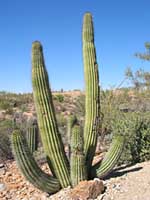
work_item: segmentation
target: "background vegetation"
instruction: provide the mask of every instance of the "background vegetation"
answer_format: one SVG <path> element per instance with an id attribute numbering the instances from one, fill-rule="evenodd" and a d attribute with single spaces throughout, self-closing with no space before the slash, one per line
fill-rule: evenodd
<path id="1" fill-rule="evenodd" d="M 140 162 L 147 160 L 150 160 L 150 73 L 140 69 L 135 72 L 132 71 L 131 67 L 128 67 L 125 72 L 125 77 L 124 81 L 129 80 L 132 86 L 128 88 L 123 88 L 121 84 L 118 88 L 106 90 L 101 89 L 100 94 L 101 98 L 101 124 L 99 132 L 99 140 L 102 144 L 102 146 L 98 148 L 99 152 L 106 152 L 113 137 L 117 133 L 125 134 L 126 142 L 122 156 L 118 164 L 126 163 L 125 164 Z M 12 158 L 11 149 L 10 138 L 13 128 L 13 119 L 15 118 L 20 127 L 25 131 L 30 118 L 36 118 L 36 115 L 34 107 L 32 94 L 20 94 L 8 93 L 2 90 L 0 93 L 0 159 L 3 160 Z M 70 92 L 64 92 L 62 88 L 61 91 L 53 94 L 54 103 L 60 131 L 62 135 L 64 143 L 67 144 L 67 131 L 66 131 L 68 115 L 74 113 L 78 118 L 82 125 L 84 122 L 84 116 L 85 112 L 84 105 L 85 98 L 84 93 L 78 90 Z M 146 49 L 146 53 L 136 53 L 135 56 L 141 59 L 148 61 L 150 60 L 150 43 L 146 42 L 145 45 Z M 38 152 L 42 152 L 41 147 L 40 147 Z M 36 155 L 40 155 L 37 152 Z"/>

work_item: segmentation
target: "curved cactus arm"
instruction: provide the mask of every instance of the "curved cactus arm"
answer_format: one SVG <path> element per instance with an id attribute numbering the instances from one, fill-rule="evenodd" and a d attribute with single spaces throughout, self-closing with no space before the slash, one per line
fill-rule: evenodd
<path id="1" fill-rule="evenodd" d="M 112 171 L 114 167 L 117 163 L 122 153 L 125 141 L 125 136 L 121 135 L 120 136 L 116 136 L 113 140 L 113 141 L 110 147 L 103 160 L 94 165 L 91 170 L 91 175 L 90 175 L 92 178 L 97 177 L 102 178 L 106 176 Z"/>
<path id="2" fill-rule="evenodd" d="M 83 42 L 83 58 L 84 66 L 85 86 L 85 117 L 84 138 L 84 149 L 88 168 L 90 168 L 92 163 L 93 157 L 94 156 L 97 142 L 97 138 L 99 126 L 100 116 L 100 99 L 99 97 L 100 93 L 99 82 L 98 67 L 96 59 L 96 52 L 94 44 L 94 31 L 92 17 L 90 13 L 87 13 L 84 15 L 83 26 L 82 38 Z"/>
<path id="3" fill-rule="evenodd" d="M 37 164 L 28 146 L 26 139 L 19 130 L 15 130 L 12 135 L 12 144 L 13 152 L 17 162 L 18 166 L 27 180 L 33 184 L 34 186 L 43 191 L 51 194 L 57 192 L 61 187 L 59 181 L 55 178 L 43 172 Z"/>
<path id="4" fill-rule="evenodd" d="M 44 62 L 44 58 L 43 54 L 42 45 L 37 41 L 32 43 L 32 79 L 33 93 L 36 111 L 37 113 L 38 123 L 42 141 L 44 149 L 45 149 L 46 155 L 51 163 L 49 164 L 52 166 L 53 172 L 59 180 L 62 187 L 66 187 L 70 185 L 69 164 L 67 157 L 65 153 L 61 136 L 58 130 L 55 113 L 54 111 L 54 107 L 52 99 L 51 89 L 50 89 L 48 76 Z"/>
<path id="5" fill-rule="evenodd" d="M 87 172 L 86 168 L 85 157 L 83 151 L 83 137 L 81 127 L 79 125 L 75 125 L 72 129 L 71 142 L 71 157 L 70 161 L 71 161 L 70 165 L 71 169 L 71 177 L 72 185 L 75 186 L 81 181 L 86 180 L 87 180 Z"/>

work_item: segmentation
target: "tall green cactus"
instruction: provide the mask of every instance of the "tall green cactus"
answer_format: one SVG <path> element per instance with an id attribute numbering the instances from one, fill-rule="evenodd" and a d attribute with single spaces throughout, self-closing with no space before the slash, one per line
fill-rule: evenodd
<path id="1" fill-rule="evenodd" d="M 79 125 L 75 125 L 72 130 L 71 141 L 71 158 L 70 162 L 71 168 L 71 178 L 72 184 L 73 186 L 77 185 L 80 181 L 85 180 L 87 180 L 87 172 L 86 167 L 85 158 L 83 150 L 83 146 L 84 144 L 82 131 L 80 126 Z"/>
<path id="2" fill-rule="evenodd" d="M 22 171 L 28 180 L 42 190 L 51 193 L 58 191 L 60 187 L 64 188 L 70 185 L 75 186 L 81 180 L 90 179 L 96 176 L 99 177 L 104 177 L 112 170 L 119 158 L 123 148 L 124 140 L 124 136 L 120 135 L 115 138 L 111 147 L 103 160 L 92 166 L 92 162 L 95 152 L 100 121 L 100 99 L 98 68 L 96 57 L 96 52 L 94 44 L 94 33 L 92 17 L 90 13 L 86 13 L 84 16 L 83 25 L 83 30 L 82 34 L 83 38 L 83 59 L 84 63 L 85 85 L 86 85 L 85 92 L 86 96 L 85 109 L 85 121 L 84 132 L 83 136 L 79 124 L 74 126 L 74 118 L 71 119 L 68 126 L 68 134 L 72 133 L 71 146 L 71 154 L 70 165 L 64 150 L 62 140 L 59 132 L 54 110 L 51 91 L 49 84 L 49 80 L 44 61 L 42 45 L 37 41 L 33 42 L 32 47 L 32 77 L 33 93 L 39 128 L 43 145 L 47 158 L 48 163 L 54 177 L 46 175 L 39 169 L 21 134 L 17 131 L 14 132 L 12 142 L 16 158 Z"/>
<path id="3" fill-rule="evenodd" d="M 36 111 L 37 113 L 39 129 L 40 130 L 42 142 L 47 156 L 51 163 L 51 165 L 55 172 L 54 172 L 56 176 L 59 180 L 62 187 L 66 187 L 71 184 L 70 183 L 69 170 L 69 165 L 66 154 L 65 153 L 62 141 L 58 128 L 55 115 L 53 102 L 52 99 L 51 88 L 50 90 L 48 75 L 45 66 L 42 45 L 37 41 L 32 44 L 32 79 L 33 93 Z"/>
<path id="4" fill-rule="evenodd" d="M 94 44 L 94 32 L 92 16 L 89 12 L 84 15 L 83 26 L 82 38 L 83 42 L 83 53 L 84 69 L 85 79 L 86 91 L 85 112 L 86 110 L 85 116 L 84 139 L 84 148 L 86 159 L 88 170 L 88 174 L 91 178 L 91 174 L 95 173 L 96 176 L 101 177 L 102 177 L 108 174 L 113 168 L 116 164 L 121 154 L 124 144 L 124 136 L 117 137 L 117 138 L 113 140 L 113 143 L 111 147 L 105 157 L 103 161 L 99 163 L 92 167 L 92 161 L 95 151 L 97 142 L 97 138 L 100 125 L 100 89 L 99 84 L 98 67 L 96 59 L 96 52 Z"/>
<path id="5" fill-rule="evenodd" d="M 28 145 L 32 153 L 37 150 L 38 146 L 38 128 L 37 123 L 32 123 L 27 129 L 26 135 L 27 139 Z"/>
<path id="6" fill-rule="evenodd" d="M 98 67 L 96 57 L 96 52 L 94 44 L 94 31 L 92 17 L 90 13 L 86 13 L 84 16 L 83 23 L 82 39 L 83 45 L 83 60 L 84 64 L 85 84 L 85 93 L 86 97 L 85 102 L 85 117 L 84 138 L 84 150 L 85 152 L 88 169 L 90 169 L 92 162 L 93 157 L 95 152 L 97 141 L 98 132 L 100 116 L 100 101 L 99 97 L 100 93 L 99 88 L 99 82 Z"/>

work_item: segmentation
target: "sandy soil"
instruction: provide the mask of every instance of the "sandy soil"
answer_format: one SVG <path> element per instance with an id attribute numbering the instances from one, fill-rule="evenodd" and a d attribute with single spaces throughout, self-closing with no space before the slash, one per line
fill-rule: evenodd
<path id="1" fill-rule="evenodd" d="M 114 171 L 104 182 L 106 188 L 105 193 L 100 195 L 96 200 L 150 200 L 150 160 L 149 162 L 145 162 L 137 164 L 133 166 L 129 166 L 127 167 L 123 166 Z M 11 162 L 8 162 L 0 165 L 0 200 L 8 200 L 6 199 L 15 200 L 41 200 L 54 199 L 52 200 L 58 199 L 62 199 L 66 200 L 67 190 L 63 191 L 63 190 L 59 193 L 55 194 L 55 196 L 48 197 L 47 194 L 43 193 L 34 187 L 26 181 L 19 171 L 16 165 L 15 161 Z M 47 169 L 45 165 L 41 167 L 46 171 Z"/>

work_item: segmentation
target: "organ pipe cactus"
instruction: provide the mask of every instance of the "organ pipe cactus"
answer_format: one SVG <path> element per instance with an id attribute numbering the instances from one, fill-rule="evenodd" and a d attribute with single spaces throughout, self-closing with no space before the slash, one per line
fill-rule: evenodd
<path id="1" fill-rule="evenodd" d="M 67 132 L 68 146 L 68 158 L 70 158 L 71 147 L 70 146 L 71 138 L 71 134 L 73 126 L 77 123 L 77 119 L 76 116 L 71 114 L 68 118 L 67 121 Z"/>
<path id="2" fill-rule="evenodd" d="M 70 165 L 64 150 L 62 139 L 59 132 L 55 114 L 54 105 L 53 105 L 51 89 L 49 83 L 48 75 L 45 66 L 42 45 L 37 41 L 33 42 L 32 47 L 32 77 L 33 93 L 39 128 L 43 145 L 49 166 L 53 176 L 49 177 L 39 169 L 24 141 L 24 139 L 20 133 L 14 131 L 12 143 L 16 158 L 23 173 L 27 178 L 31 182 L 37 187 L 44 191 L 51 193 L 58 191 L 60 187 L 63 188 L 69 186 L 75 186 L 79 181 L 96 177 L 104 177 L 112 170 L 119 158 L 123 148 L 124 138 L 122 135 L 115 137 L 113 143 L 105 157 L 102 161 L 92 166 L 92 162 L 95 152 L 97 142 L 97 138 L 100 124 L 100 99 L 99 95 L 100 93 L 99 84 L 98 67 L 96 59 L 96 52 L 94 44 L 94 31 L 92 17 L 90 13 L 86 13 L 84 16 L 83 25 L 83 30 L 82 34 L 83 38 L 83 56 L 85 80 L 85 93 L 86 97 L 85 108 L 85 123 L 83 136 L 81 127 L 78 125 L 73 123 L 74 120 L 70 121 L 68 132 L 71 136 L 71 152 Z M 44 182 L 47 189 L 43 188 Z M 52 185 L 56 183 L 56 187 Z"/>
<path id="3" fill-rule="evenodd" d="M 71 141 L 71 158 L 70 162 L 71 166 L 71 177 L 72 185 L 74 186 L 78 184 L 81 180 L 87 180 L 87 171 L 86 166 L 84 153 L 83 148 L 83 136 L 81 127 L 79 125 L 75 125 L 72 130 Z"/>
<path id="4" fill-rule="evenodd" d="M 35 123 L 33 122 L 27 129 L 26 135 L 27 139 L 28 145 L 32 153 L 37 150 L 38 146 L 38 128 L 37 123 Z"/>
<path id="5" fill-rule="evenodd" d="M 99 127 L 100 113 L 100 101 L 99 97 L 100 93 L 99 87 L 99 83 L 98 66 L 96 58 L 96 52 L 94 44 L 94 31 L 92 17 L 90 13 L 86 13 L 84 17 L 83 24 L 83 30 L 82 35 L 83 41 L 83 60 L 84 64 L 85 84 L 85 93 L 86 97 L 85 102 L 85 117 L 84 138 L 84 148 L 87 164 L 88 169 L 90 169 L 95 151 L 97 142 L 98 131 Z"/>
<path id="6" fill-rule="evenodd" d="M 32 44 L 32 79 L 33 93 L 35 105 L 36 110 L 37 114 L 39 128 L 41 135 L 42 142 L 48 159 L 51 164 L 52 169 L 56 176 L 59 180 L 62 187 L 66 187 L 71 184 L 70 183 L 69 168 L 69 164 L 64 149 L 62 139 L 58 130 L 58 129 L 52 98 L 51 88 L 50 88 L 48 76 L 45 65 L 44 60 L 42 45 L 38 42 L 37 41 Z"/>

